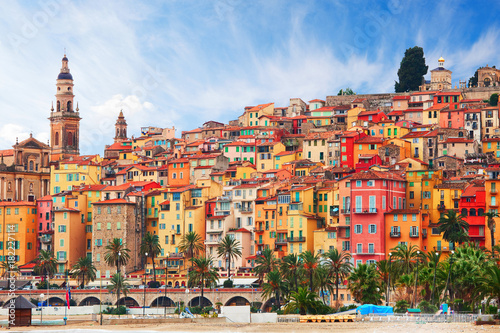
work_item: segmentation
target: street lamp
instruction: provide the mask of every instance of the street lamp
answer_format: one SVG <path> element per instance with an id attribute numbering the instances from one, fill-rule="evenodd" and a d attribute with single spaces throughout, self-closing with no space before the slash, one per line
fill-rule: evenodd
<path id="1" fill-rule="evenodd" d="M 40 325 L 42 325 L 43 319 L 43 299 L 45 295 L 43 294 L 44 293 L 40 294 L 41 305 L 40 312 L 41 316 Z"/>
<path id="2" fill-rule="evenodd" d="M 435 291 L 436 277 L 436 273 L 438 257 L 439 253 L 437 252 L 435 252 L 435 259 L 434 257 L 435 263 L 434 275 L 433 282 L 433 289 L 431 295 L 432 302 L 435 303 Z"/>
<path id="3" fill-rule="evenodd" d="M 168 261 L 169 253 L 166 253 L 165 270 L 165 303 L 164 316 L 166 319 L 167 303 L 167 297 L 168 279 Z"/>
<path id="4" fill-rule="evenodd" d="M 188 308 L 188 300 L 189 296 L 188 296 L 190 291 L 189 288 L 186 288 L 185 292 L 186 296 L 186 300 L 185 307 Z"/>
<path id="5" fill-rule="evenodd" d="M 415 307 L 416 305 L 416 300 L 418 280 L 418 273 L 419 265 L 420 251 L 417 251 L 416 271 L 415 282 L 414 294 L 412 307 Z"/>
<path id="6" fill-rule="evenodd" d="M 389 306 L 390 292 L 390 279 L 391 267 L 391 263 L 392 253 L 389 253 L 389 262 L 388 277 L 387 292 L 386 296 L 387 294 L 386 306 Z"/>
<path id="7" fill-rule="evenodd" d="M 146 263 L 144 269 L 145 270 L 144 277 L 144 293 L 143 310 L 143 316 L 145 316 L 145 305 L 146 297 L 147 279 L 147 258 L 148 254 L 146 251 L 145 255 L 146 259 Z"/>

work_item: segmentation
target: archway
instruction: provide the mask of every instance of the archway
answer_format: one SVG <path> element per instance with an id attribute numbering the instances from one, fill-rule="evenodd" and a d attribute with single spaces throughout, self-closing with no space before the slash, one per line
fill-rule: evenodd
<path id="1" fill-rule="evenodd" d="M 64 306 L 66 305 L 66 301 L 58 297 L 50 297 L 48 301 L 49 306 Z"/>
<path id="2" fill-rule="evenodd" d="M 93 296 L 89 296 L 82 300 L 79 304 L 79 306 L 83 306 L 98 305 L 100 304 L 100 300 L 98 298 Z"/>
<path id="3" fill-rule="evenodd" d="M 241 306 L 250 305 L 250 302 L 245 298 L 241 296 L 235 296 L 227 301 L 225 305 L 226 306 Z"/>
<path id="4" fill-rule="evenodd" d="M 171 307 L 176 307 L 176 304 L 171 298 L 163 296 L 161 296 L 152 301 L 150 307 L 166 307 L 164 306 Z"/>
<path id="5" fill-rule="evenodd" d="M 201 306 L 202 308 L 207 306 L 211 306 L 213 305 L 211 301 L 209 300 L 204 296 L 203 297 L 199 296 L 196 296 L 188 302 L 188 305 L 191 306 Z"/>
<path id="6" fill-rule="evenodd" d="M 125 305 L 125 306 L 130 308 L 133 307 L 139 307 L 139 306 L 138 302 L 134 299 L 130 297 L 126 296 L 128 297 L 124 297 L 119 300 L 119 305 Z"/>
<path id="7" fill-rule="evenodd" d="M 483 82 L 484 82 L 484 86 L 487 87 L 489 87 L 491 83 L 491 79 L 488 77 L 486 77 Z"/>
<path id="8" fill-rule="evenodd" d="M 273 305 L 277 305 L 276 299 L 273 297 L 269 299 L 263 304 L 262 309 L 263 312 L 271 312 Z"/>

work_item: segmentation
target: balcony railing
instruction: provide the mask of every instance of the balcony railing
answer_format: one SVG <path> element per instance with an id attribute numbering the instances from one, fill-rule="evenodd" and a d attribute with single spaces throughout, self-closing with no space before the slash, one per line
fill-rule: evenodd
<path id="1" fill-rule="evenodd" d="M 497 188 L 490 188 L 490 194 L 497 194 L 498 193 L 496 189 Z"/>
<path id="2" fill-rule="evenodd" d="M 401 233 L 399 232 L 397 232 L 391 231 L 390 236 L 392 238 L 397 238 L 401 237 Z"/>
<path id="3" fill-rule="evenodd" d="M 441 211 L 445 210 L 446 208 L 444 204 L 438 204 L 437 207 L 438 210 Z"/>
<path id="4" fill-rule="evenodd" d="M 42 243 L 51 243 L 52 241 L 52 236 L 50 235 L 43 235 L 40 239 Z"/>
<path id="5" fill-rule="evenodd" d="M 299 211 L 303 210 L 303 204 L 301 203 L 291 203 L 289 206 L 289 211 Z"/>
<path id="6" fill-rule="evenodd" d="M 253 212 L 253 208 L 251 207 L 243 207 L 243 206 L 239 208 L 240 212 L 245 213 L 249 213 Z"/>
<path id="7" fill-rule="evenodd" d="M 350 209 L 348 208 L 346 209 L 341 209 L 341 213 L 344 214 L 350 214 Z"/>
<path id="8" fill-rule="evenodd" d="M 354 208 L 353 211 L 353 213 L 360 214 L 370 214 L 377 213 L 377 208 Z"/>
<path id="9" fill-rule="evenodd" d="M 421 234 L 423 239 L 426 239 L 427 237 L 427 230 L 425 229 L 423 229 Z"/>
<path id="10" fill-rule="evenodd" d="M 419 233 L 418 232 L 414 232 L 410 231 L 409 236 L 411 238 L 417 238 L 419 237 Z"/>
<path id="11" fill-rule="evenodd" d="M 286 245 L 287 243 L 287 239 L 276 239 L 275 241 L 275 245 Z"/>
<path id="12" fill-rule="evenodd" d="M 306 237 L 290 237 L 286 239 L 288 240 L 286 241 L 291 242 L 304 242 L 306 241 Z"/>

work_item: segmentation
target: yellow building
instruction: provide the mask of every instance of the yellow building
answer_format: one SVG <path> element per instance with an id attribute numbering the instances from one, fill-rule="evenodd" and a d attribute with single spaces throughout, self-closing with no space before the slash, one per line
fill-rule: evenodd
<path id="1" fill-rule="evenodd" d="M 410 132 L 410 128 L 398 126 L 394 124 L 389 124 L 385 126 L 383 131 L 384 133 L 384 138 L 389 139 L 400 138 L 404 136 Z"/>
<path id="2" fill-rule="evenodd" d="M 103 160 L 97 155 L 90 155 L 88 156 L 80 156 L 70 159 L 61 161 L 56 165 L 51 165 L 51 196 L 62 191 L 72 190 L 73 187 L 77 187 L 83 184 L 86 185 L 95 185 L 100 184 L 101 172 L 100 162 Z"/>
<path id="3" fill-rule="evenodd" d="M 254 126 L 259 126 L 259 117 L 265 115 L 273 116 L 274 112 L 274 103 L 264 104 L 258 105 L 254 107 L 247 107 L 243 115 L 239 117 L 239 122 L 241 127 Z"/>
<path id="4" fill-rule="evenodd" d="M 301 187 L 293 188 L 290 190 L 291 198 L 291 202 L 289 206 L 288 217 L 288 252 L 298 254 L 308 250 L 312 252 L 314 251 L 314 230 L 318 230 L 318 221 L 322 220 L 316 216 L 316 203 L 314 197 L 314 187 L 310 186 L 303 186 Z"/>
<path id="5" fill-rule="evenodd" d="M 0 214 L 1 220 L 0 225 L 0 229 L 2 237 L 0 240 L 0 258 L 2 262 L 7 261 L 9 256 L 14 256 L 15 262 L 18 266 L 26 264 L 35 259 L 37 253 L 36 244 L 37 238 L 36 213 L 36 206 L 34 202 L 21 201 L 13 202 L 2 201 L 0 204 Z"/>
<path id="6" fill-rule="evenodd" d="M 274 165 L 274 156 L 284 151 L 285 151 L 286 147 L 280 142 L 265 142 L 257 145 L 256 150 L 256 163 L 257 171 L 261 172 L 268 170 L 273 169 Z"/>
<path id="7" fill-rule="evenodd" d="M 425 249 L 429 251 L 433 250 L 427 248 L 427 229 L 424 227 L 421 209 L 402 209 L 400 210 L 393 210 L 385 214 L 385 240 L 386 238 L 385 247 L 385 253 L 389 254 L 393 248 L 401 244 L 405 245 L 409 248 L 415 244 L 421 252 Z"/>
<path id="8" fill-rule="evenodd" d="M 500 187 L 500 168 L 494 167 L 485 169 L 488 175 L 485 181 L 485 191 L 486 211 L 498 213 L 499 211 L 499 207 L 498 209 L 500 198 L 498 194 Z M 495 218 L 496 225 L 496 229 L 494 233 L 495 241 L 495 245 L 498 245 L 500 242 L 500 218 Z M 490 230 L 486 226 L 485 235 L 485 247 L 491 250 L 491 234 Z"/>
<path id="9" fill-rule="evenodd" d="M 500 139 L 499 137 L 496 137 L 492 138 L 484 138 L 482 141 L 482 152 L 486 154 L 489 153 L 493 153 L 493 154 L 496 158 L 500 158 Z"/>
<path id="10" fill-rule="evenodd" d="M 350 129 L 348 128 L 356 127 L 357 125 L 358 116 L 360 112 L 365 111 L 365 109 L 361 107 L 355 107 L 347 111 L 347 128 Z"/>
<path id="11" fill-rule="evenodd" d="M 321 220 L 321 228 L 316 230 L 313 232 L 314 242 L 314 250 L 324 253 L 333 248 L 337 248 L 337 232 L 339 212 L 338 198 L 339 198 L 338 186 L 337 182 L 326 183 L 324 187 L 318 189 L 316 199 L 317 213 Z"/>
<path id="12" fill-rule="evenodd" d="M 281 169 L 284 163 L 287 163 L 298 160 L 302 158 L 302 152 L 300 151 L 283 151 L 279 153 L 274 155 L 273 158 L 274 169 Z"/>

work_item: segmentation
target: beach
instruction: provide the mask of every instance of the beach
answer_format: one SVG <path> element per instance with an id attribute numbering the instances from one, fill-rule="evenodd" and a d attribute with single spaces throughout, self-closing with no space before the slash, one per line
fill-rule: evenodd
<path id="1" fill-rule="evenodd" d="M 407 333 L 442 333 L 480 332 L 484 333 L 493 332 L 499 332 L 500 326 L 479 326 L 469 323 L 430 323 L 426 324 L 404 323 L 359 322 L 349 323 L 289 323 L 261 324 L 253 323 L 249 324 L 229 323 L 190 323 L 152 324 L 108 325 L 99 326 L 98 323 L 90 321 L 86 322 L 82 321 L 74 322 L 68 321 L 68 325 L 64 326 L 37 326 L 13 328 L 1 328 L 0 331 L 18 331 L 57 332 L 73 332 L 86 333 L 97 332 L 101 333 L 121 331 L 140 332 L 161 332 L 165 331 L 170 332 L 264 332 L 268 333 L 299 332 L 331 332 L 333 331 L 355 333 Z"/>

